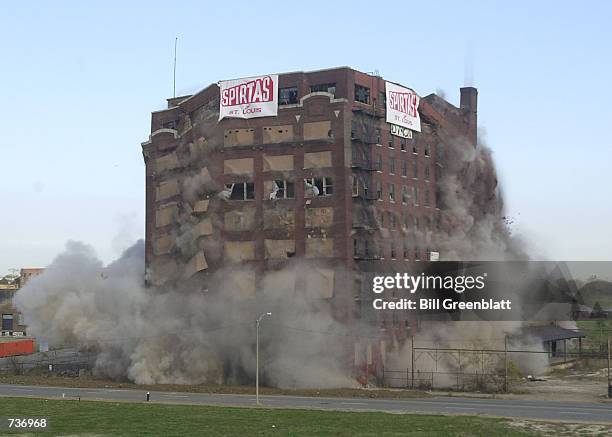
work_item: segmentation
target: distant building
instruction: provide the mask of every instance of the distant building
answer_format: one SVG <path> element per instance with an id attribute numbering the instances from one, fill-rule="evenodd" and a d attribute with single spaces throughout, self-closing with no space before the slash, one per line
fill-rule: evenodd
<path id="1" fill-rule="evenodd" d="M 0 336 L 26 336 L 26 326 L 24 322 L 22 314 L 13 306 L 13 298 L 20 288 L 26 285 L 29 280 L 34 276 L 41 274 L 45 268 L 21 268 L 19 277 L 13 280 L 9 280 L 5 278 L 0 279 L 0 313 L 1 319 L 0 332 Z"/>
<path id="2" fill-rule="evenodd" d="M 19 288 L 23 288 L 31 278 L 40 274 L 44 271 L 44 268 L 22 268 L 20 271 L 19 284 Z"/>

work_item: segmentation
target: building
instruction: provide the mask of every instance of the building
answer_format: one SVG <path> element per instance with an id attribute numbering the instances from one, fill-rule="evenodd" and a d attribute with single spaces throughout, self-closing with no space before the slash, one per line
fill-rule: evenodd
<path id="1" fill-rule="evenodd" d="M 344 305 L 356 301 L 356 293 L 344 273 L 360 269 L 361 263 L 395 264 L 399 266 L 437 256 L 437 248 L 432 246 L 440 207 L 437 195 L 437 177 L 443 169 L 441 146 L 450 138 L 462 137 L 467 144 L 476 145 L 477 111 L 477 89 L 461 87 L 460 106 L 456 107 L 434 94 L 416 100 L 421 129 L 400 127 L 387 123 L 389 83 L 379 76 L 344 67 L 325 70 L 278 74 L 278 115 L 255 118 L 219 118 L 220 88 L 216 83 L 193 95 L 168 99 L 168 108 L 152 113 L 150 138 L 141 145 L 146 168 L 146 260 L 148 281 L 153 284 L 175 281 L 205 282 L 216 271 L 239 264 L 228 280 L 243 276 L 240 286 L 247 295 L 266 289 L 265 274 L 299 262 L 309 266 L 296 281 L 295 288 L 330 301 L 338 319 L 345 320 L 355 316 Z"/>
<path id="2" fill-rule="evenodd" d="M 13 298 L 20 288 L 23 288 L 32 277 L 41 274 L 45 268 L 21 268 L 19 277 L 11 275 L 10 281 L 7 277 L 0 279 L 0 315 L 1 317 L 0 336 L 26 336 L 26 326 L 23 320 L 23 316 L 13 305 Z"/>
<path id="3" fill-rule="evenodd" d="M 20 288 L 23 288 L 31 278 L 40 274 L 44 271 L 44 268 L 22 268 L 21 270 L 20 268 L 20 273 L 19 282 Z"/>

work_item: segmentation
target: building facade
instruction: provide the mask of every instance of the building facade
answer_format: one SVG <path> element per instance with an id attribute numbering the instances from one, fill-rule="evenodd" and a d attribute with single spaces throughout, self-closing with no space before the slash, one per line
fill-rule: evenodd
<path id="1" fill-rule="evenodd" d="M 217 271 L 232 268 L 231 281 L 242 275 L 240 286 L 249 295 L 268 289 L 268 273 L 299 265 L 292 288 L 330 301 L 341 321 L 355 316 L 345 309 L 358 298 L 347 273 L 359 270 L 362 263 L 401 266 L 438 256 L 435 241 L 440 207 L 437 180 L 443 170 L 443 142 L 460 138 L 469 145 L 476 146 L 477 110 L 477 89 L 461 88 L 460 107 L 456 107 L 434 94 L 419 99 L 420 131 L 396 129 L 386 121 L 385 79 L 345 67 L 326 70 L 280 74 L 278 78 L 278 116 L 245 119 L 225 118 L 219 121 L 219 87 L 214 84 L 193 95 L 168 99 L 168 108 L 152 114 L 150 139 L 141 145 L 146 166 L 146 261 L 148 282 L 158 285 L 168 282 L 205 282 Z"/>

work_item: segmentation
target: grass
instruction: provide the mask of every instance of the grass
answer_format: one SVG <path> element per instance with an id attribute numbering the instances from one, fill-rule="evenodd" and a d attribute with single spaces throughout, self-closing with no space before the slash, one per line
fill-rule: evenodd
<path id="1" fill-rule="evenodd" d="M 583 346 L 588 350 L 599 350 L 601 344 L 605 348 L 607 341 L 609 335 L 612 341 L 612 320 L 577 320 L 577 328 L 582 331 L 587 337 L 583 340 Z"/>
<path id="2" fill-rule="evenodd" d="M 98 402 L 94 401 L 50 400 L 23 398 L 0 398 L 0 411 L 2 416 L 45 416 L 50 418 L 50 431 L 34 435 L 62 435 L 80 433 L 89 435 L 160 436 L 254 436 L 263 435 L 320 436 L 398 436 L 402 435 L 423 436 L 519 436 L 538 435 L 510 427 L 507 420 L 501 419 L 461 416 L 446 416 L 393 414 L 377 412 L 350 412 L 215 407 L 202 406 Z"/>

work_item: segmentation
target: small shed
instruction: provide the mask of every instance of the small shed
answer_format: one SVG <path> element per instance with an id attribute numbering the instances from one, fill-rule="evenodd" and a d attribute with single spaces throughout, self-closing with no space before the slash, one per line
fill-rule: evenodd
<path id="1" fill-rule="evenodd" d="M 567 329 L 553 324 L 547 325 L 531 326 L 522 328 L 521 333 L 518 335 L 523 338 L 528 337 L 537 339 L 541 341 L 544 347 L 548 352 L 550 358 L 555 358 L 562 357 L 567 360 L 568 348 L 568 340 L 572 340 L 577 339 L 578 345 L 578 355 L 580 356 L 582 345 L 582 338 L 587 336 L 577 329 Z"/>

